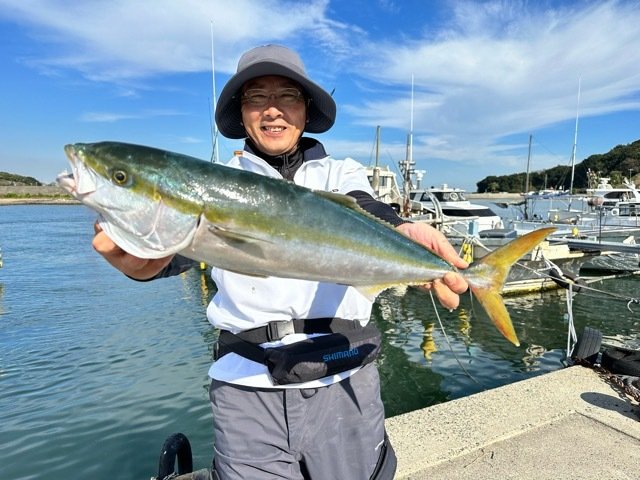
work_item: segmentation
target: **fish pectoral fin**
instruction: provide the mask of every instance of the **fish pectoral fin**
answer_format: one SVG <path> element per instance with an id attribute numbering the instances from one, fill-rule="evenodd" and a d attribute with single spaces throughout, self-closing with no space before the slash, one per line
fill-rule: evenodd
<path id="1" fill-rule="evenodd" d="M 240 232 L 241 231 L 236 231 L 213 224 L 209 224 L 208 228 L 210 232 L 217 236 L 222 237 L 236 241 L 241 242 L 267 242 L 266 240 Z"/>
<path id="2" fill-rule="evenodd" d="M 211 233 L 230 247 L 238 249 L 253 257 L 261 258 L 265 258 L 265 256 L 261 245 L 264 243 L 273 243 L 260 238 L 249 235 L 238 231 L 234 231 L 226 228 L 211 224 L 208 227 L 209 232 Z"/>

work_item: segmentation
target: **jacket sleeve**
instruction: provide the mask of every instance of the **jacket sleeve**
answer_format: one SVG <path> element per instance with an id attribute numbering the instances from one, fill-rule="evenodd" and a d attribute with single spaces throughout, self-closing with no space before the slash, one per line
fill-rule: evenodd
<path id="1" fill-rule="evenodd" d="M 193 267 L 199 262 L 180 255 L 175 255 L 169 264 L 162 270 L 157 274 L 149 279 L 143 280 L 134 279 L 134 280 L 143 282 L 155 280 L 160 278 L 164 278 L 173 276 L 178 275 L 188 270 Z"/>
<path id="2" fill-rule="evenodd" d="M 391 206 L 383 202 L 374 199 L 369 193 L 359 190 L 355 190 L 347 193 L 349 196 L 353 197 L 361 208 L 376 217 L 389 223 L 395 227 L 405 223 L 410 223 L 408 220 L 401 218 Z"/>

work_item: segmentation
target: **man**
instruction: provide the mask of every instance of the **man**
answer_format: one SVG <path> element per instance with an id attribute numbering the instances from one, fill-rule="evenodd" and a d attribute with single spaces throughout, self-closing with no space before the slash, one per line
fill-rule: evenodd
<path id="1" fill-rule="evenodd" d="M 317 363 L 296 360 L 319 354 L 319 346 L 343 345 L 344 340 L 374 332 L 366 341 L 376 343 L 375 326 L 367 325 L 373 303 L 349 286 L 290 279 L 253 277 L 213 268 L 212 277 L 219 289 L 207 310 L 208 320 L 221 331 L 218 352 L 209 373 L 212 380 L 210 392 L 215 432 L 214 479 L 391 479 L 395 471 L 395 457 L 384 432 L 384 410 L 380 397 L 378 373 L 372 355 L 350 357 L 340 371 L 315 370 Z M 221 133 L 230 139 L 245 139 L 244 151 L 229 162 L 229 166 L 287 180 L 306 187 L 351 195 L 363 209 L 387 222 L 412 239 L 427 246 L 459 268 L 467 266 L 440 232 L 424 224 L 410 223 L 397 216 L 391 207 L 374 199 L 363 166 L 352 160 L 336 160 L 327 155 L 322 144 L 302 133 L 324 133 L 335 122 L 336 106 L 330 94 L 308 78 L 299 55 L 283 46 L 268 45 L 247 51 L 240 59 L 237 71 L 221 92 L 216 111 L 216 122 Z M 121 250 L 97 226 L 93 247 L 118 269 L 134 279 L 145 280 L 176 274 L 190 267 L 192 262 L 181 257 L 147 260 L 134 257 Z M 434 289 L 442 305 L 454 309 L 467 286 L 461 275 L 450 273 L 426 286 Z M 266 348 L 277 356 L 266 359 Z M 365 351 L 354 347 L 350 352 Z"/>

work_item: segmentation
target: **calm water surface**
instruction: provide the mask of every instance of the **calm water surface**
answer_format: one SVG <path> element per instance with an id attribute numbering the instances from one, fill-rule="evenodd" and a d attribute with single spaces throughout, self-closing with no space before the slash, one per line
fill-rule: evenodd
<path id="1" fill-rule="evenodd" d="M 206 467 L 211 461 L 211 418 L 207 393 L 211 346 L 217 334 L 205 319 L 205 307 L 216 288 L 204 274 L 195 270 L 181 276 L 148 283 L 133 282 L 112 269 L 91 248 L 94 214 L 82 206 L 0 206 L 0 241 L 5 263 L 0 272 L 0 442 L 0 479 L 147 479 L 156 473 L 161 444 L 169 434 L 182 430 L 191 440 L 196 468 Z M 556 293 L 507 299 L 507 304 L 523 346 L 516 348 L 504 340 L 467 296 L 455 313 L 438 309 L 445 333 L 441 330 L 429 295 L 413 290 L 402 292 L 392 290 L 382 293 L 374 308 L 374 318 L 384 335 L 383 352 L 379 360 L 387 416 L 395 415 L 562 368 L 566 346 L 565 295 Z M 578 332 L 586 325 L 601 329 L 607 339 L 639 347 L 640 308 L 631 313 L 623 300 L 581 293 L 575 297 L 573 311 Z M 640 281 L 636 277 L 601 282 L 594 287 L 617 295 L 638 296 Z"/>

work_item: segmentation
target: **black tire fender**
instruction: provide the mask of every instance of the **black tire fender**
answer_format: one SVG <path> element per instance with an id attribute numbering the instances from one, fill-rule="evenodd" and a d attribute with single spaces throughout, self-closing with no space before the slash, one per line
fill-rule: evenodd
<path id="1" fill-rule="evenodd" d="M 157 480 L 161 480 L 175 473 L 181 475 L 193 472 L 192 455 L 191 447 L 189 441 L 185 435 L 181 433 L 174 433 L 167 438 L 163 444 L 159 460 Z M 176 460 L 178 464 L 178 471 L 175 470 Z"/>
<path id="2" fill-rule="evenodd" d="M 568 272 L 563 271 L 557 267 L 551 267 L 547 274 L 559 287 L 566 289 L 568 289 L 570 284 L 572 285 L 572 289 L 575 294 L 581 291 L 581 286 L 586 284 L 583 279 Z"/>
<path id="3" fill-rule="evenodd" d="M 584 360 L 592 364 L 596 364 L 602 341 L 602 334 L 599 330 L 589 327 L 585 327 L 582 333 L 579 335 L 571 356 L 572 360 Z"/>
<path id="4" fill-rule="evenodd" d="M 602 353 L 601 365 L 606 369 L 612 373 L 640 377 L 640 350 L 635 350 L 619 347 L 612 347 L 607 349 Z"/>

